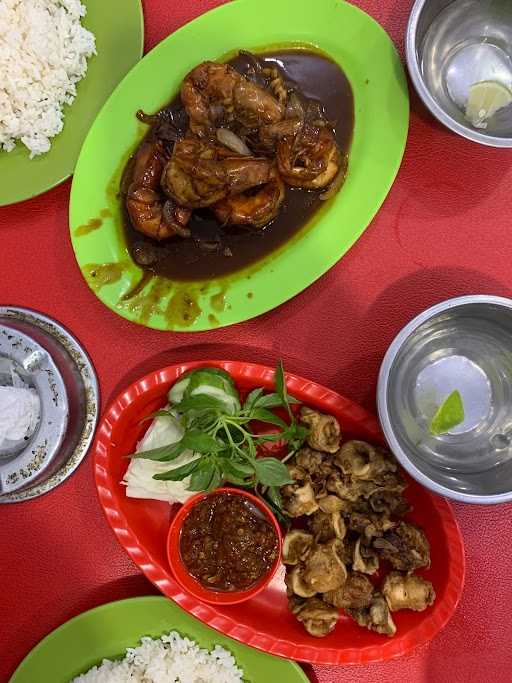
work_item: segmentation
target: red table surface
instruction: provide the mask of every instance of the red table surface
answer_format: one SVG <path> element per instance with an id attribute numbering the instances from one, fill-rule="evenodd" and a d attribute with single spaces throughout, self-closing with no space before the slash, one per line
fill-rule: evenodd
<path id="1" fill-rule="evenodd" d="M 100 378 L 103 408 L 126 384 L 150 370 L 179 361 L 207 358 L 225 358 L 273 364 L 282 357 L 288 370 L 316 380 L 374 410 L 377 372 L 386 348 L 401 326 L 425 307 L 456 294 L 485 293 L 511 296 L 511 229 L 512 153 L 481 147 L 451 134 L 432 119 L 415 95 L 411 96 L 412 119 L 408 144 L 400 173 L 381 211 L 360 240 L 336 266 L 309 289 L 276 310 L 244 324 L 196 335 L 161 333 L 133 325 L 108 310 L 89 291 L 76 266 L 68 234 L 69 182 L 35 199 L 0 210 L 0 303 L 37 308 L 67 325 L 87 347 Z M 6 681 L 18 663 L 41 638 L 68 619 L 88 609 L 113 600 L 155 592 L 116 541 L 97 503 L 90 456 L 72 478 L 48 495 L 27 503 L 0 507 L 1 608 L 0 616 L 0 682 Z M 314 667 L 319 683 L 400 683 L 405 681 L 499 683 L 511 680 L 512 645 L 511 506 L 474 507 L 457 504 L 454 508 L 467 544 L 467 581 L 461 605 L 450 623 L 432 643 L 403 658 L 382 665 L 347 667 Z M 147 50 L 182 24 L 219 3 L 214 0 L 144 0 Z M 359 0 L 356 4 L 382 22 L 403 54 L 405 27 L 411 4 L 409 0 Z"/>

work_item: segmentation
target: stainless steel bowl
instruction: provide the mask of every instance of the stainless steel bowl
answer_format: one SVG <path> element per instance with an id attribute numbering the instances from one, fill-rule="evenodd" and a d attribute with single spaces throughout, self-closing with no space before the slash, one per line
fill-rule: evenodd
<path id="1" fill-rule="evenodd" d="M 476 128 L 466 119 L 464 114 L 470 86 L 480 81 L 497 81 L 512 90 L 512 2 L 508 0 L 416 0 L 408 23 L 406 39 L 406 54 L 410 75 L 416 89 L 426 106 L 437 119 L 459 135 L 482 144 L 497 147 L 512 147 L 512 106 L 505 107 L 496 113 L 489 121 L 486 129 Z"/>
<path id="2" fill-rule="evenodd" d="M 95 372 L 89 357 L 76 339 L 62 325 L 38 312 L 22 308 L 0 306 L 0 383 L 9 385 L 9 377 L 13 372 L 38 395 L 41 408 L 39 422 L 33 434 L 10 450 L 0 450 L 0 503 L 22 502 L 41 495 L 51 490 L 72 474 L 86 455 L 94 434 L 99 408 L 99 390 Z"/>
<path id="3" fill-rule="evenodd" d="M 512 300 L 499 297 L 476 295 L 452 299 L 436 305 L 422 313 L 402 329 L 387 351 L 380 370 L 377 397 L 379 416 L 384 433 L 391 449 L 403 466 L 416 480 L 439 494 L 467 503 L 490 504 L 512 501 Z M 430 422 L 437 409 L 453 390 L 459 390 L 463 399 L 465 417 L 463 422 L 442 435 L 431 434 Z"/>

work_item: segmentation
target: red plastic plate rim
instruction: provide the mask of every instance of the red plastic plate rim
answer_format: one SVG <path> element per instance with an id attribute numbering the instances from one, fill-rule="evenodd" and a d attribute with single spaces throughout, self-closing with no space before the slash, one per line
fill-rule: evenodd
<path id="1" fill-rule="evenodd" d="M 205 360 L 172 365 L 153 372 L 133 383 L 113 400 L 101 420 L 93 446 L 95 479 L 100 502 L 108 521 L 119 541 L 134 562 L 161 592 L 204 623 L 236 640 L 271 654 L 314 664 L 363 664 L 384 662 L 404 655 L 429 642 L 447 623 L 457 608 L 463 590 L 465 571 L 464 547 L 461 533 L 448 500 L 427 492 L 438 515 L 447 539 L 446 551 L 449 561 L 449 574 L 444 599 L 435 603 L 424 620 L 409 632 L 384 641 L 381 645 L 356 648 L 331 648 L 314 639 L 309 647 L 284 638 L 276 637 L 247 626 L 217 611 L 214 605 L 203 603 L 184 591 L 172 576 L 170 568 L 161 566 L 150 554 L 132 531 L 111 490 L 108 461 L 113 426 L 124 409 L 148 391 L 160 385 L 171 386 L 181 374 L 199 366 L 211 365 L 225 369 L 238 381 L 248 381 L 255 386 L 270 386 L 275 373 L 272 368 L 257 364 L 234 361 Z M 311 405 L 321 404 L 323 410 L 341 413 L 372 436 L 376 442 L 383 442 L 383 437 L 376 418 L 356 403 L 316 383 L 287 372 L 286 376 L 288 392 Z"/>

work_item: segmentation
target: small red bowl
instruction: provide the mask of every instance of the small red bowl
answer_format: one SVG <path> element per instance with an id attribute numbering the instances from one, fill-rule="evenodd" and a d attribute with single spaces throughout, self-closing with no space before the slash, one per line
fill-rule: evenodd
<path id="1" fill-rule="evenodd" d="M 167 539 L 167 557 L 175 578 L 182 588 L 195 597 L 205 603 L 214 604 L 232 605 L 240 603 L 254 597 L 266 587 L 274 576 L 281 561 L 282 537 L 279 524 L 274 515 L 261 499 L 243 490 L 226 487 L 217 489 L 208 493 L 201 493 L 192 497 L 179 509 L 171 523 Z M 180 550 L 180 541 L 183 524 L 191 509 L 201 501 L 208 497 L 217 495 L 226 493 L 244 498 L 260 510 L 273 527 L 278 540 L 278 551 L 276 559 L 267 574 L 249 589 L 242 591 L 232 591 L 226 592 L 207 589 L 191 575 L 182 560 Z"/>

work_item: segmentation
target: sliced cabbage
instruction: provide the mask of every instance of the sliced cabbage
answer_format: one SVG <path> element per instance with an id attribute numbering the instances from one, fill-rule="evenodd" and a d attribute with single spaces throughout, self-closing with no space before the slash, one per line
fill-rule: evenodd
<path id="1" fill-rule="evenodd" d="M 190 476 L 180 481 L 165 481 L 155 480 L 153 476 L 186 464 L 199 457 L 191 451 L 185 451 L 182 455 L 170 462 L 160 462 L 138 458 L 131 459 L 122 483 L 127 486 L 126 493 L 128 497 L 154 499 L 171 503 L 178 502 L 183 503 L 196 492 L 186 490 L 190 482 Z M 144 436 L 137 445 L 136 452 L 142 452 L 177 442 L 183 437 L 183 429 L 175 416 L 158 416 L 153 421 Z"/>

